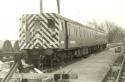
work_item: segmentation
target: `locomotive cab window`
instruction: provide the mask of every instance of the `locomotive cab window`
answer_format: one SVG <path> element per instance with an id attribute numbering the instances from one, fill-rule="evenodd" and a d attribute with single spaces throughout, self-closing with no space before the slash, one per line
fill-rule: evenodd
<path id="1" fill-rule="evenodd" d="M 55 28 L 55 24 L 53 19 L 48 19 L 48 27 L 54 29 Z"/>

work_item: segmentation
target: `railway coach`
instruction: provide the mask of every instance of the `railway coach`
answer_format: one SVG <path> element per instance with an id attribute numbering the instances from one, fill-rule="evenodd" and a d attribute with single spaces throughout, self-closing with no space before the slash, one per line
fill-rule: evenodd
<path id="1" fill-rule="evenodd" d="M 60 15 L 53 13 L 43 13 L 39 14 L 26 14 L 21 17 L 21 23 L 19 39 L 20 50 L 24 50 L 27 51 L 28 57 L 27 62 L 31 64 L 33 64 L 37 67 L 45 67 L 50 66 L 52 67 L 62 62 L 65 62 L 70 61 L 74 58 L 79 57 L 86 56 L 91 53 L 99 50 L 102 49 L 106 48 L 107 41 L 105 33 L 89 27 L 81 24 L 72 20 L 66 18 Z"/>

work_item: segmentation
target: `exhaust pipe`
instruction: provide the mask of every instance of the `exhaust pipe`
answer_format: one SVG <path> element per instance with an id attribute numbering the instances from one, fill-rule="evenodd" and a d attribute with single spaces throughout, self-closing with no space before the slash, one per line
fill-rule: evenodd
<path id="1" fill-rule="evenodd" d="M 57 2 L 58 14 L 60 14 L 60 0 L 57 0 Z"/>
<path id="2" fill-rule="evenodd" d="M 40 13 L 43 13 L 43 0 L 40 0 Z"/>

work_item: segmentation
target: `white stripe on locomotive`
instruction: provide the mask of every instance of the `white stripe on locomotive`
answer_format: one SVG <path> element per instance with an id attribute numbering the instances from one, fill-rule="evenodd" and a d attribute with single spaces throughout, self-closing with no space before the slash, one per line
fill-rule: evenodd
<path id="1" fill-rule="evenodd" d="M 41 45 L 42 45 L 43 48 L 47 48 L 46 47 L 44 44 L 43 46 L 41 42 L 40 42 L 41 41 L 37 39 L 34 43 L 34 47 L 36 47 L 38 43 Z"/>

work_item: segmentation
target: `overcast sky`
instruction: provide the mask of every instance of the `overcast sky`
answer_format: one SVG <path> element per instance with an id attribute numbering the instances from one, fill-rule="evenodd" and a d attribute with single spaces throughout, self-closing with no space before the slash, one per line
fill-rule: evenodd
<path id="1" fill-rule="evenodd" d="M 84 24 L 88 21 L 96 20 L 98 22 L 111 21 L 125 28 L 125 0 L 60 0 L 61 4 L 61 15 L 62 15 L 68 18 L 75 20 Z M 2 40 L 9 39 L 18 39 L 19 22 L 19 18 L 20 18 L 22 14 L 35 13 L 39 13 L 39 0 L 1 0 L 0 3 L 0 39 L 4 39 Z M 43 0 L 43 8 L 44 12 L 53 12 L 57 13 L 56 0 Z"/>

